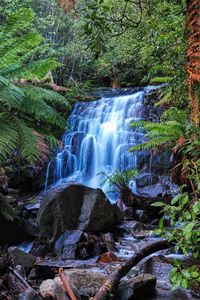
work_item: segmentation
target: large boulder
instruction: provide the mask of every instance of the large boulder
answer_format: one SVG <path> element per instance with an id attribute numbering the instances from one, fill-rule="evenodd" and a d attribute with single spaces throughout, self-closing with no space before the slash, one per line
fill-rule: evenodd
<path id="1" fill-rule="evenodd" d="M 123 216 L 120 210 L 116 205 L 112 205 L 100 189 L 93 189 L 77 183 L 66 183 L 49 190 L 43 199 L 37 215 L 37 221 L 39 225 L 40 233 L 41 237 L 49 238 L 51 242 L 55 241 L 59 236 L 67 230 L 80 230 L 88 232 L 107 232 L 115 224 L 120 222 Z"/>

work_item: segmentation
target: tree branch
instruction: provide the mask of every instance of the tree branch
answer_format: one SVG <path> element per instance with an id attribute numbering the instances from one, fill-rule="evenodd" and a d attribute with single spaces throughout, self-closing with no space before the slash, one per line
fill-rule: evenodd
<path id="1" fill-rule="evenodd" d="M 103 285 L 94 297 L 89 300 L 107 300 L 109 297 L 117 287 L 122 277 L 123 277 L 139 262 L 144 258 L 155 252 L 165 249 L 170 248 L 168 247 L 174 246 L 167 240 L 160 240 L 162 241 L 157 241 L 146 246 L 141 250 L 140 251 L 135 253 L 129 260 L 117 270 L 113 273 L 112 273 L 108 279 Z"/>

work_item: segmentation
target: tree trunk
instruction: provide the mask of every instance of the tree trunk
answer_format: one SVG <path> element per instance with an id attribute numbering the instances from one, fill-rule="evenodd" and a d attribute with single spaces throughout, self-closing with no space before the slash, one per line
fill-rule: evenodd
<path id="1" fill-rule="evenodd" d="M 111 295 L 118 285 L 122 277 L 123 277 L 139 262 L 144 258 L 155 252 L 165 249 L 166 249 L 172 246 L 169 242 L 168 240 L 164 240 L 160 241 L 157 241 L 146 246 L 141 250 L 133 255 L 129 260 L 117 270 L 113 273 L 112 273 L 108 279 L 103 285 L 94 297 L 89 300 L 107 300 L 109 297 Z"/>
<path id="2" fill-rule="evenodd" d="M 200 0 L 195 0 L 191 1 L 187 1 L 187 21 L 186 25 L 187 33 L 188 44 L 187 53 L 187 64 L 188 82 L 188 86 L 190 105 L 191 112 L 190 115 L 190 120 L 197 128 L 199 125 L 199 116 L 198 118 L 199 110 L 199 100 L 196 91 L 195 85 L 200 83 L 200 75 L 199 71 L 200 67 L 199 51 L 200 41 L 200 13 L 199 15 L 200 7 Z"/>

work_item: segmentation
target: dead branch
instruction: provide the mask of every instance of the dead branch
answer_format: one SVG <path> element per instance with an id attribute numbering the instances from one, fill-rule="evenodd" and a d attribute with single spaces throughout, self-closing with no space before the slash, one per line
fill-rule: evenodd
<path id="1" fill-rule="evenodd" d="M 77 299 L 70 285 L 68 280 L 65 275 L 64 272 L 63 268 L 60 268 L 59 271 L 59 275 L 65 289 L 71 300 L 77 300 Z"/>
<path id="2" fill-rule="evenodd" d="M 141 251 L 135 253 L 129 260 L 127 260 L 125 264 L 119 267 L 120 268 L 110 275 L 110 276 L 97 293 L 94 297 L 89 300 L 104 300 L 108 299 L 111 294 L 117 287 L 121 278 L 125 276 L 134 266 L 144 258 L 155 252 L 165 249 L 166 249 L 172 246 L 169 242 L 168 240 L 164 240 L 160 241 L 160 240 L 145 246 Z"/>
<path id="3" fill-rule="evenodd" d="M 17 271 L 10 267 L 9 268 L 10 272 L 14 275 L 15 275 L 16 278 L 27 288 L 31 288 L 31 287 L 28 283 Z"/>

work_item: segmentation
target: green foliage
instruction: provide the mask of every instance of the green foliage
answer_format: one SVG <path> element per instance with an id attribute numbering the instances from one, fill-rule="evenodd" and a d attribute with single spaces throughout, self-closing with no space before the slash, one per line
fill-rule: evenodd
<path id="1" fill-rule="evenodd" d="M 138 121 L 131 123 L 131 127 L 135 128 L 137 127 L 141 127 L 147 132 L 145 136 L 147 140 L 145 142 L 132 147 L 129 151 L 142 151 L 140 150 L 155 148 L 160 146 L 168 144 L 172 149 L 180 137 L 185 135 L 186 133 L 187 124 L 186 113 L 177 109 L 172 108 L 166 111 L 165 112 L 162 117 L 162 122 L 158 123 L 151 122 L 145 121 Z"/>
<path id="2" fill-rule="evenodd" d="M 85 18 L 85 32 L 89 46 L 100 56 L 96 62 L 98 76 L 104 78 L 106 75 L 112 79 L 117 79 L 118 83 L 122 85 L 138 85 L 150 83 L 170 82 L 170 87 L 173 91 L 170 100 L 180 102 L 183 107 L 187 102 L 185 81 L 186 75 L 184 68 L 186 46 L 184 34 L 185 20 L 185 8 L 182 4 L 172 0 L 156 1 L 141 0 L 142 10 L 142 18 L 140 23 L 140 7 L 136 4 L 139 2 L 121 0 L 113 1 L 88 1 L 88 9 Z M 168 90 L 168 85 L 162 88 Z"/>
<path id="3" fill-rule="evenodd" d="M 196 284 L 200 284 L 200 279 L 199 274 L 200 270 L 198 266 L 195 265 L 195 260 L 200 259 L 200 186 L 199 182 L 200 164 L 200 158 L 196 162 L 187 160 L 183 163 L 183 173 L 187 170 L 187 175 L 192 187 L 192 193 L 184 192 L 185 186 L 181 188 L 182 192 L 171 200 L 171 204 L 165 204 L 161 202 L 153 204 L 156 206 L 163 207 L 163 216 L 160 221 L 160 232 L 163 236 L 168 237 L 185 256 L 189 256 L 192 262 L 190 266 L 186 266 L 179 260 L 175 261 L 174 267 L 170 275 L 174 288 L 183 287 L 188 288 Z M 164 217 L 170 215 L 170 221 L 172 228 L 169 232 L 164 225 Z"/>
<path id="4" fill-rule="evenodd" d="M 120 192 L 127 188 L 129 185 L 131 180 L 135 178 L 138 174 L 138 171 L 136 170 L 126 170 L 122 171 L 115 171 L 113 174 L 109 175 L 108 175 L 104 172 L 103 172 L 98 175 L 102 175 L 106 178 L 105 179 L 102 183 L 102 187 L 103 186 L 108 183 L 111 186 L 109 187 L 115 186 Z"/>
<path id="5" fill-rule="evenodd" d="M 2 55 L 0 63 L 0 105 L 1 109 L 0 120 L 0 161 L 2 162 L 9 157 L 13 155 L 15 150 L 21 158 L 29 162 L 35 162 L 39 159 L 44 160 L 47 154 L 47 145 L 51 140 L 55 145 L 55 139 L 51 132 L 56 128 L 65 128 L 66 124 L 65 120 L 55 109 L 56 106 L 64 106 L 67 110 L 70 106 L 65 97 L 51 90 L 46 81 L 45 76 L 47 72 L 56 68 L 59 64 L 55 59 L 49 58 L 37 59 L 36 54 L 37 47 L 40 47 L 42 40 L 41 36 L 36 32 L 33 26 L 33 15 L 31 9 L 21 9 L 9 16 L 5 25 L 1 27 L 1 37 L 0 52 Z"/>
<path id="6" fill-rule="evenodd" d="M 42 38 L 33 27 L 33 12 L 29 9 L 20 9 L 15 13 L 11 14 L 7 19 L 5 25 L 1 26 L 1 30 L 0 37 L 1 41 L 0 46 L 0 54 L 1 58 L 0 65 L 1 75 L 5 76 L 10 79 L 26 78 L 27 79 L 42 79 L 50 69 L 54 69 L 60 65 L 56 60 L 52 58 L 40 59 L 34 60 L 34 56 L 35 57 L 42 41 Z"/>

